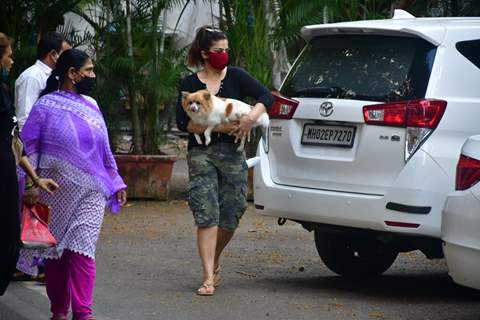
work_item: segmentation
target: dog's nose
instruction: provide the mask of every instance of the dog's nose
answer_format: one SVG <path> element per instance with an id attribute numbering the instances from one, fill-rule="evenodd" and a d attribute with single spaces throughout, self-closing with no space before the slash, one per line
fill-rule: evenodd
<path id="1" fill-rule="evenodd" d="M 190 109 L 192 112 L 197 112 L 199 111 L 199 107 L 196 105 L 192 105 L 191 104 Z"/>

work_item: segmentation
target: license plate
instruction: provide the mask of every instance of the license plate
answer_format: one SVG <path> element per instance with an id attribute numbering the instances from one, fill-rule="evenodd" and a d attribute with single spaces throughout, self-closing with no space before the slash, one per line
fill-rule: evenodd
<path id="1" fill-rule="evenodd" d="M 344 147 L 351 148 L 354 142 L 355 136 L 356 127 L 352 126 L 327 125 L 313 124 L 305 124 L 302 135 L 301 143 L 307 145 L 322 145 L 329 146 Z"/>

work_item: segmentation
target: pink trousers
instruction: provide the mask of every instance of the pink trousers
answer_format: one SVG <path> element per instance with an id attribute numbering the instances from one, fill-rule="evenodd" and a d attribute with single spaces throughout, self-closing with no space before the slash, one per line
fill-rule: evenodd
<path id="1" fill-rule="evenodd" d="M 65 249 L 60 259 L 46 259 L 45 267 L 46 285 L 47 294 L 50 300 L 51 304 L 52 319 L 67 316 L 71 303 L 73 315 L 73 320 L 82 320 L 92 318 L 93 293 L 96 270 L 95 261 L 88 257 Z"/>

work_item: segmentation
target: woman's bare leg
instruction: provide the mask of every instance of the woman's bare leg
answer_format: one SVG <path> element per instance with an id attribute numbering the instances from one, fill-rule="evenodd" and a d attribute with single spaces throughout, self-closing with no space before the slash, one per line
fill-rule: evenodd
<path id="1" fill-rule="evenodd" d="M 214 264 L 215 260 L 217 242 L 218 226 L 203 228 L 198 228 L 197 235 L 197 243 L 203 269 L 203 279 L 204 283 L 213 283 Z"/>
<path id="2" fill-rule="evenodd" d="M 218 229 L 215 254 L 214 265 L 214 269 L 215 271 L 218 267 L 221 254 L 226 246 L 230 241 L 234 235 L 234 231 L 226 230 L 228 229 L 218 228 Z"/>

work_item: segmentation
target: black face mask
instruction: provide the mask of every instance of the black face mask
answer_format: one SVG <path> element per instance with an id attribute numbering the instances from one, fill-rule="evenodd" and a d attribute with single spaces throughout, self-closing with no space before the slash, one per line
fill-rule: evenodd
<path id="1" fill-rule="evenodd" d="M 90 77 L 84 76 L 81 81 L 77 82 L 75 85 L 75 87 L 77 91 L 77 93 L 84 95 L 89 95 L 91 92 L 95 84 L 95 77 Z"/>

